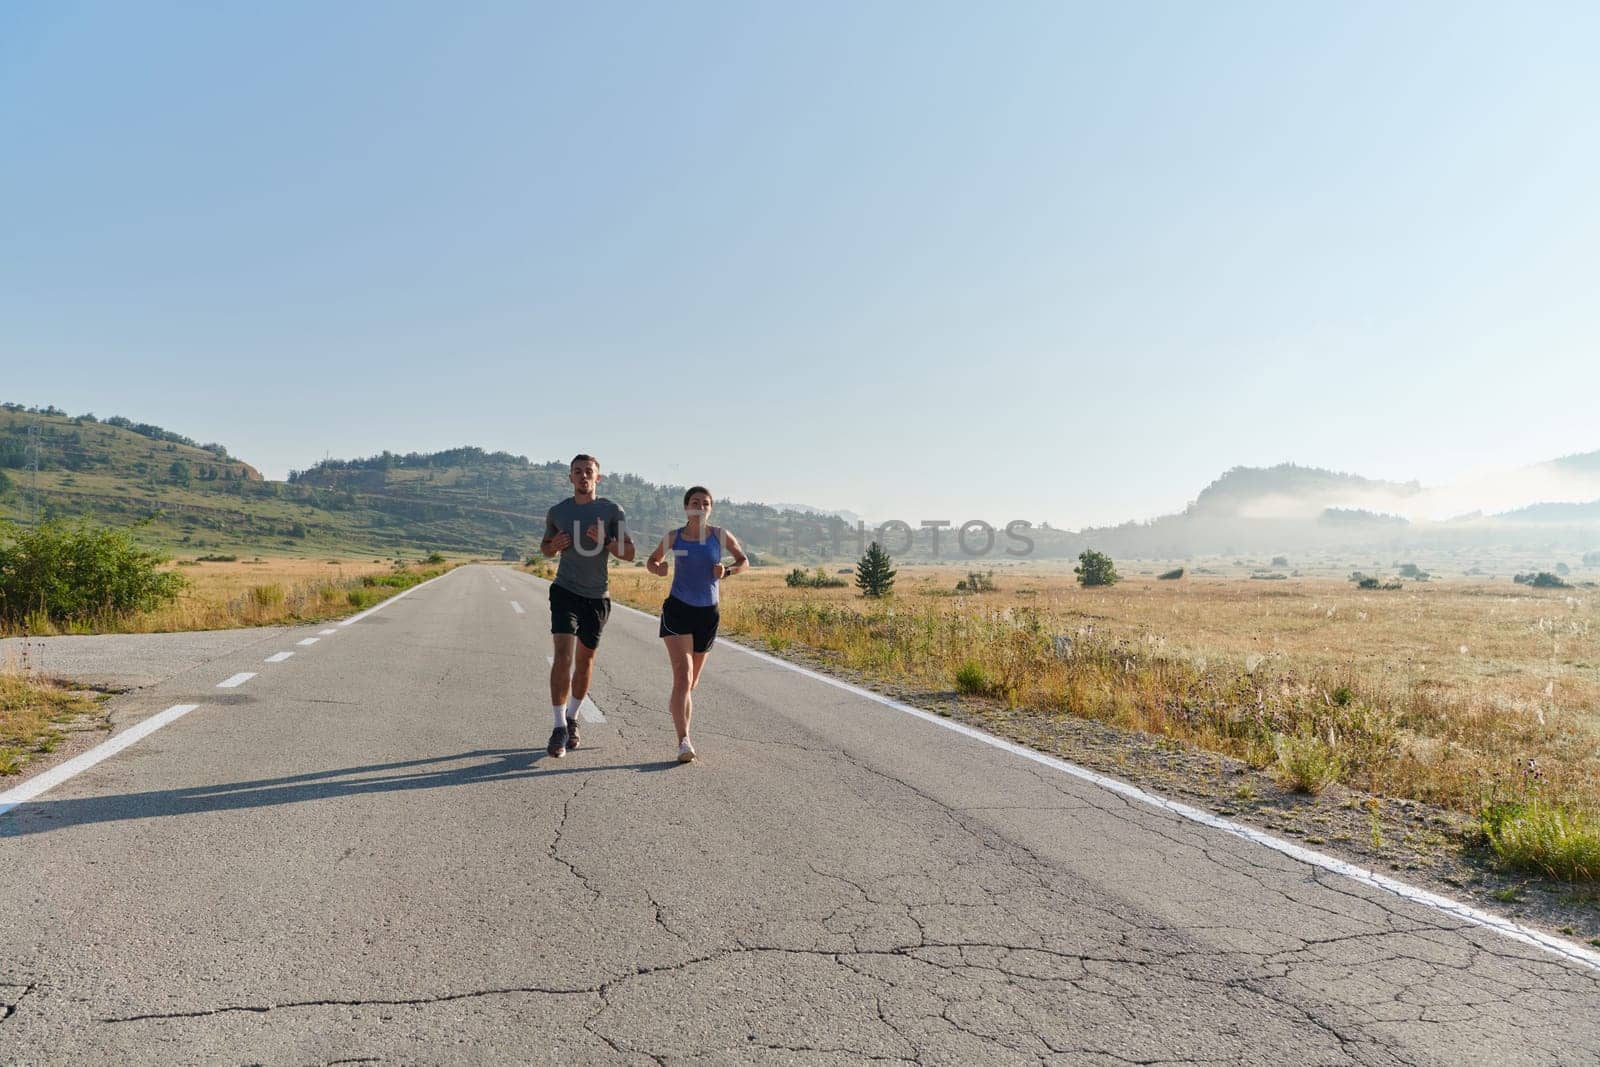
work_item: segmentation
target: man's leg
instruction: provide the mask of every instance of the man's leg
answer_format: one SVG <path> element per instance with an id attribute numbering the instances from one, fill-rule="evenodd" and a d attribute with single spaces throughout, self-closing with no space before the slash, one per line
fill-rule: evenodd
<path id="1" fill-rule="evenodd" d="M 574 660 L 574 648 L 577 642 L 575 635 L 568 633 L 557 633 L 552 635 L 554 651 L 550 679 L 550 688 L 554 722 L 553 728 L 547 747 L 547 754 L 554 758 L 562 758 L 570 745 L 565 715 L 567 696 L 570 689 Z"/>
<path id="2" fill-rule="evenodd" d="M 575 634 L 553 634 L 554 652 L 550 678 L 551 705 L 565 708 L 574 685 L 575 647 L 580 647 Z M 584 692 L 588 691 L 588 675 L 587 670 L 584 677 Z M 591 664 L 593 654 L 591 649 L 589 653 Z"/>
<path id="3" fill-rule="evenodd" d="M 587 647 L 580 640 L 574 643 L 575 656 L 571 666 L 569 709 L 581 702 L 587 694 L 590 686 L 596 649 Z"/>

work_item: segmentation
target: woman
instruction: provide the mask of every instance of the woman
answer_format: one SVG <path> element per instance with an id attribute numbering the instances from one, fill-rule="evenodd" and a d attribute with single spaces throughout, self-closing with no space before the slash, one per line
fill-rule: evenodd
<path id="1" fill-rule="evenodd" d="M 670 554 L 675 560 L 670 594 L 663 604 L 659 634 L 664 641 L 674 677 L 670 706 L 679 741 L 678 761 L 691 762 L 696 756 L 689 734 L 693 693 L 719 626 L 719 581 L 746 568 L 748 560 L 736 538 L 729 532 L 709 524 L 713 501 L 710 491 L 701 486 L 693 486 L 685 493 L 684 504 L 686 525 L 666 534 L 646 562 L 648 571 L 662 577 L 670 570 L 665 558 Z M 721 561 L 725 551 L 733 557 L 733 563 L 725 567 Z"/>

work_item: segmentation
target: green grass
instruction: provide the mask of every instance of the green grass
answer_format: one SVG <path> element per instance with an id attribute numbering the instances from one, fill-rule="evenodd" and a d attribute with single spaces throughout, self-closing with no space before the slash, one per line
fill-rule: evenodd
<path id="1" fill-rule="evenodd" d="M 49 684 L 31 681 L 18 672 L 0 670 L 0 777 L 16 774 L 32 759 L 52 751 L 66 735 L 63 727 L 96 709 L 94 700 Z"/>
<path id="2" fill-rule="evenodd" d="M 993 683 L 982 664 L 970 660 L 963 663 L 955 672 L 954 679 L 957 690 L 965 695 L 983 695 L 991 690 Z"/>
<path id="3" fill-rule="evenodd" d="M 1486 806 L 1481 816 L 1483 833 L 1499 865 L 1506 869 L 1525 871 L 1569 882 L 1588 882 L 1600 880 L 1600 820 L 1589 813 L 1556 805 L 1535 796 L 1525 800 L 1501 802 Z"/>
<path id="4" fill-rule="evenodd" d="M 1272 766 L 1272 773 L 1280 785 L 1302 793 L 1317 795 L 1339 779 L 1343 769 L 1343 761 L 1336 748 L 1325 739 L 1315 734 L 1288 735 L 1280 734 L 1275 740 L 1275 761 Z"/>

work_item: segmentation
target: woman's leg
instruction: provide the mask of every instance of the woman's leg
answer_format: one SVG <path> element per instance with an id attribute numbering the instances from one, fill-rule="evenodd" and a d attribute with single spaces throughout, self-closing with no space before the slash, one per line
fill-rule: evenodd
<path id="1" fill-rule="evenodd" d="M 663 637 L 673 674 L 673 686 L 670 701 L 670 708 L 679 742 L 688 736 L 689 720 L 692 708 L 691 693 L 693 685 L 693 637 L 686 634 Z"/>
<path id="2" fill-rule="evenodd" d="M 705 652 L 692 652 L 690 683 L 691 692 L 696 688 L 709 651 Z"/>

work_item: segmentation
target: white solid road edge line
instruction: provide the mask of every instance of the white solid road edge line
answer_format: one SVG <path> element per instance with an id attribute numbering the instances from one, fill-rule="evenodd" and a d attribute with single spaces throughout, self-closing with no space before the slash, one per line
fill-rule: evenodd
<path id="1" fill-rule="evenodd" d="M 256 672 L 240 672 L 217 684 L 216 688 L 234 688 L 255 677 Z"/>
<path id="2" fill-rule="evenodd" d="M 1569 941 L 1523 926 L 1508 919 L 1271 835 L 1260 830 L 1160 796 L 1127 783 L 901 702 L 853 684 L 721 638 L 718 642 L 755 658 L 789 670 L 1099 786 L 1124 797 L 1273 850 L 1314 867 L 1336 873 L 1534 947 L 1545 949 L 1570 961 L 1600 972 L 1600 954 Z M 622 609 L 651 619 L 655 616 L 620 603 Z"/>
<path id="3" fill-rule="evenodd" d="M 342 627 L 351 625 L 366 618 L 393 603 L 415 592 L 456 572 L 457 568 L 404 590 L 372 607 L 338 623 Z"/>
<path id="4" fill-rule="evenodd" d="M 0 794 L 0 815 L 38 796 L 126 748 L 147 735 L 196 709 L 199 704 L 180 704 L 171 707 L 138 723 L 95 747 L 7 791 Z"/>

